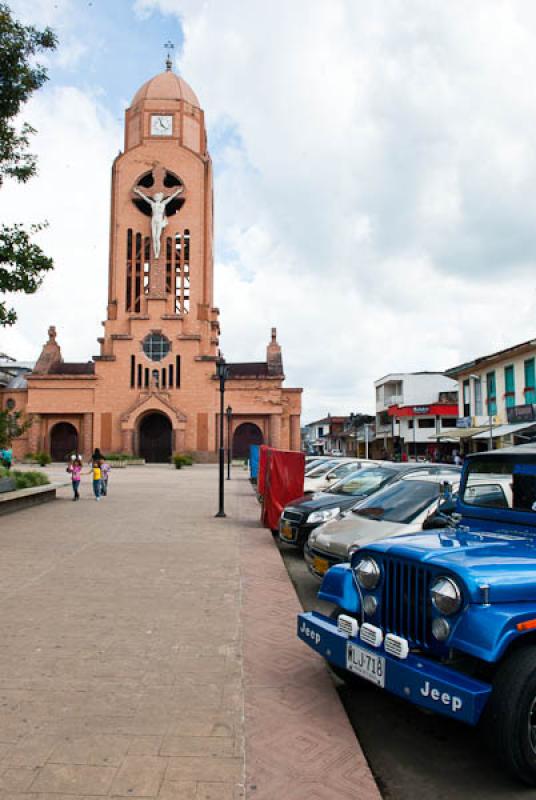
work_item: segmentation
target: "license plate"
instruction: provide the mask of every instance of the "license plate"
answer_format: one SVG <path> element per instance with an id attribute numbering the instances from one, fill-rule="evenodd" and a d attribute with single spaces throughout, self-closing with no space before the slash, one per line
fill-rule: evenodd
<path id="1" fill-rule="evenodd" d="M 347 669 L 352 672 L 382 688 L 385 686 L 385 675 L 386 667 L 385 658 L 358 646 L 352 643 L 347 642 L 346 663 Z"/>
<path id="2" fill-rule="evenodd" d="M 291 526 L 288 522 L 282 521 L 280 529 L 280 535 L 284 538 L 292 541 L 294 538 L 294 534 L 293 530 Z"/>
<path id="3" fill-rule="evenodd" d="M 329 568 L 329 562 L 325 559 L 315 556 L 313 559 L 313 567 L 314 571 L 323 576 Z"/>

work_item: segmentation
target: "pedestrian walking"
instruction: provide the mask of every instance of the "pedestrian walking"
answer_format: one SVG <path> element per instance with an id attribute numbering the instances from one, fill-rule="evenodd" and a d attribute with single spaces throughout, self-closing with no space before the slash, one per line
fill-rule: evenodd
<path id="1" fill-rule="evenodd" d="M 109 464 L 104 460 L 101 464 L 101 481 L 102 479 L 101 490 L 102 496 L 107 496 L 108 492 L 108 484 L 111 468 Z"/>
<path id="2" fill-rule="evenodd" d="M 7 470 L 11 469 L 12 461 L 12 449 L 8 447 L 4 447 L 0 452 L 0 459 L 2 464 Z"/>
<path id="3" fill-rule="evenodd" d="M 68 466 L 66 471 L 71 475 L 73 494 L 73 501 L 76 501 L 80 499 L 79 490 L 82 472 L 82 461 L 80 457 L 72 456 L 71 458 L 71 462 Z"/>
<path id="4" fill-rule="evenodd" d="M 102 482 L 102 474 L 100 464 L 100 462 L 96 461 L 92 464 L 91 472 L 92 476 L 93 492 L 97 501 L 101 500 Z"/>

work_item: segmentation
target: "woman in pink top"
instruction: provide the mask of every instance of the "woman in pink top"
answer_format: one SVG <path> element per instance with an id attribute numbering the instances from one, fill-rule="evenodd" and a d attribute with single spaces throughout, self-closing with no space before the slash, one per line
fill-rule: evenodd
<path id="1" fill-rule="evenodd" d="M 79 488 L 81 479 L 82 469 L 82 463 L 81 459 L 73 456 L 71 462 L 67 468 L 67 472 L 71 474 L 72 485 L 73 491 L 73 501 L 79 500 Z"/>

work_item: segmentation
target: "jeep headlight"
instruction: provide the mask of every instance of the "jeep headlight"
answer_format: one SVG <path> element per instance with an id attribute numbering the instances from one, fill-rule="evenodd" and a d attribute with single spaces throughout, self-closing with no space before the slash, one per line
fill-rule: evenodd
<path id="1" fill-rule="evenodd" d="M 453 614 L 460 610 L 462 603 L 462 594 L 458 585 L 451 577 L 441 576 L 434 580 L 430 588 L 430 593 L 433 605 L 440 613 L 448 616 Z"/>
<path id="2" fill-rule="evenodd" d="M 356 565 L 354 569 L 359 584 L 364 588 L 370 590 L 375 589 L 379 582 L 381 575 L 380 569 L 376 561 L 371 558 L 362 558 Z"/>
<path id="3" fill-rule="evenodd" d="M 309 515 L 307 519 L 307 523 L 321 523 L 326 522 L 335 518 L 339 515 L 341 509 L 337 507 L 324 510 L 314 512 Z"/>

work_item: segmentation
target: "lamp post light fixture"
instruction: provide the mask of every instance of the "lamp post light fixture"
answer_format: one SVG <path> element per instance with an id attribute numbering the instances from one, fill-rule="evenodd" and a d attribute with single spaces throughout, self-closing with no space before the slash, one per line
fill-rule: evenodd
<path id="1" fill-rule="evenodd" d="M 224 403 L 225 383 L 229 374 L 229 370 L 221 353 L 216 362 L 216 376 L 219 380 L 220 402 L 219 427 L 219 508 L 216 517 L 225 517 L 224 504 L 224 456 L 225 452 L 224 447 Z"/>
<path id="2" fill-rule="evenodd" d="M 232 445 L 231 431 L 232 413 L 232 408 L 229 404 L 226 409 L 227 425 L 227 480 L 230 480 L 231 476 Z"/>

